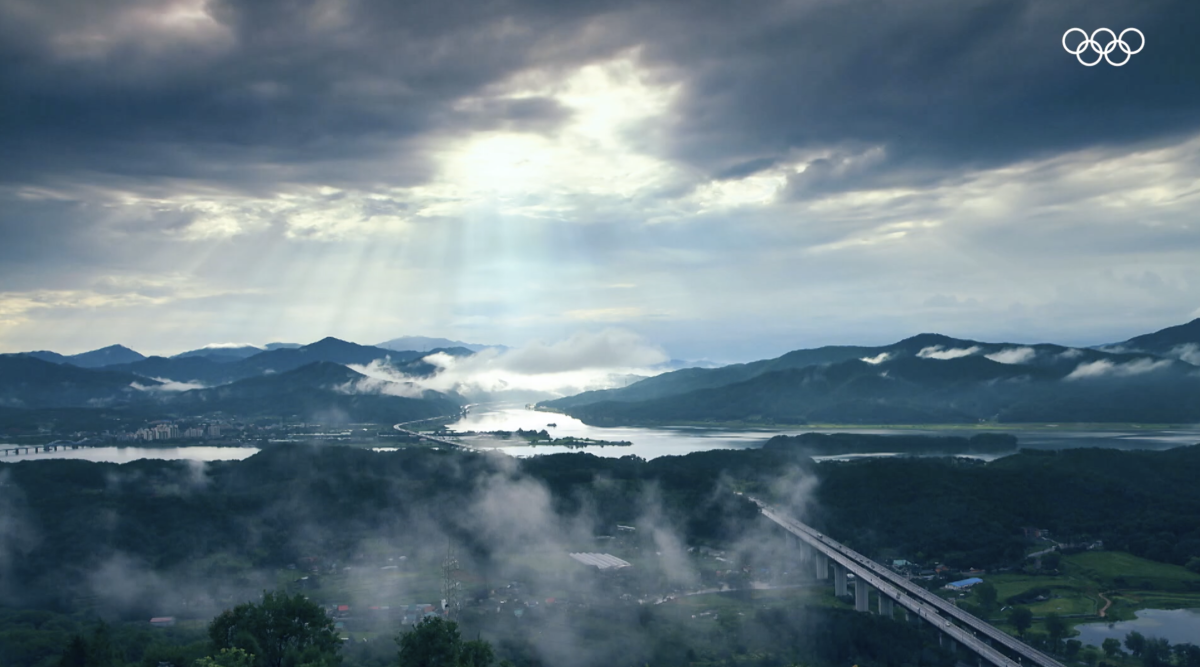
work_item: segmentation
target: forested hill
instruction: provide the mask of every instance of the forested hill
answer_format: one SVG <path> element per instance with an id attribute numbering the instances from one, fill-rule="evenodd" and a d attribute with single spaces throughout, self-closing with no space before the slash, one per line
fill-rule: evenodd
<path id="1" fill-rule="evenodd" d="M 393 539 L 436 557 L 450 539 L 461 546 L 463 561 L 486 562 L 498 544 L 544 544 L 577 535 L 611 534 L 617 524 L 646 526 L 677 536 L 680 544 L 735 544 L 755 528 L 756 508 L 735 489 L 797 503 L 793 509 L 833 536 L 870 555 L 938 559 L 959 567 L 1008 565 L 1023 558 L 1022 528 L 1035 526 L 1072 541 L 1104 540 L 1106 547 L 1181 565 L 1200 555 L 1200 446 L 1157 452 L 1085 449 L 1048 453 L 1025 452 L 989 463 L 946 458 L 893 458 L 815 464 L 794 447 L 715 451 L 650 460 L 565 454 L 514 461 L 504 456 L 412 449 L 379 453 L 342 447 L 275 446 L 243 461 L 207 464 L 146 460 L 120 465 L 56 459 L 0 465 L 0 487 L 11 539 L 5 541 L 6 595 L 23 603 L 68 608 L 73 599 L 105 590 L 100 574 L 121 580 L 120 605 L 141 614 L 158 612 L 149 602 L 173 593 L 261 587 L 256 575 L 316 554 L 331 562 L 349 559 L 373 540 Z"/>
<path id="2" fill-rule="evenodd" d="M 776 359 L 715 369 L 688 369 L 649 378 L 620 389 L 590 392 L 538 404 L 545 409 L 563 412 L 591 424 L 604 425 L 706 422 L 875 424 L 1072 422 L 1189 423 L 1200 421 L 1200 368 L 1190 363 L 1199 359 L 1186 344 L 1177 344 L 1161 354 L 1143 350 L 1070 348 L 1054 345 L 1022 345 L 986 343 L 925 333 L 882 348 L 832 347 L 797 351 Z M 1181 340 L 1200 327 L 1189 327 L 1183 334 L 1171 333 L 1170 342 Z"/>
<path id="3" fill-rule="evenodd" d="M 1106 549 L 1123 551 L 1154 560 L 1184 565 L 1200 557 L 1200 484 L 1200 445 L 1159 452 L 1081 449 L 1046 452 L 1026 451 L 985 464 L 965 459 L 933 458 L 882 458 L 845 463 L 821 464 L 812 520 L 846 543 L 868 554 L 895 553 L 911 559 L 917 554 L 939 557 L 955 567 L 991 567 L 1020 560 L 1024 545 L 1019 533 L 1023 527 L 1047 528 L 1058 541 L 1081 543 L 1102 540 Z"/>

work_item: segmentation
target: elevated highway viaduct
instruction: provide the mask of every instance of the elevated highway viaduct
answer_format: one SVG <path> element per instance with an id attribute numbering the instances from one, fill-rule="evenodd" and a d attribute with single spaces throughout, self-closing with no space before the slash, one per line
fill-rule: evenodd
<path id="1" fill-rule="evenodd" d="M 984 661 L 998 667 L 1065 667 L 1061 663 L 912 582 L 907 578 L 850 549 L 790 516 L 785 512 L 756 499 L 749 498 L 758 505 L 763 516 L 784 529 L 799 549 L 810 551 L 818 579 L 828 579 L 832 569 L 836 594 L 846 594 L 848 575 L 853 573 L 855 606 L 858 611 L 868 611 L 870 590 L 878 591 L 879 612 L 885 615 L 893 615 L 895 605 L 900 605 L 908 618 L 916 617 L 932 624 L 942 633 L 956 641 L 979 657 L 981 666 Z"/>

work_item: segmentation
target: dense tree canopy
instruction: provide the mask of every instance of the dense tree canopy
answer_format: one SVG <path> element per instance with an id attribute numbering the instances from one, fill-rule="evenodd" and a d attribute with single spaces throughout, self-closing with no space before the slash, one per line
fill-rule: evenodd
<path id="1" fill-rule="evenodd" d="M 216 649 L 240 649 L 254 656 L 253 667 L 296 667 L 300 665 L 319 665 L 323 667 L 339 664 L 338 653 L 342 644 L 332 622 L 321 608 L 299 594 L 291 596 L 282 593 L 266 592 L 261 603 L 245 603 L 219 615 L 209 624 L 209 636 Z"/>
<path id="2" fill-rule="evenodd" d="M 494 654 L 490 644 L 481 640 L 473 640 L 465 641 L 461 639 L 457 623 L 435 616 L 431 616 L 424 619 L 411 630 L 400 635 L 396 640 L 400 647 L 399 656 L 399 667 L 487 667 L 494 661 Z"/>

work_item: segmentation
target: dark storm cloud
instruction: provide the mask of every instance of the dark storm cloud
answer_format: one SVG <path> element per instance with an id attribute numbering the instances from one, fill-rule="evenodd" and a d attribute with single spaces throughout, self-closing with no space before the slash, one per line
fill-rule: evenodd
<path id="1" fill-rule="evenodd" d="M 291 2 L 222 0 L 207 3 L 119 2 L 38 2 L 0 1 L 0 120 L 1 180 L 26 183 L 72 172 L 86 177 L 180 177 L 250 189 L 287 181 L 360 186 L 422 183 L 431 173 L 423 139 L 481 129 L 548 131 L 567 114 L 550 98 L 456 104 L 513 74 L 533 67 L 567 69 L 639 45 L 645 60 L 684 84 L 672 128 L 656 137 L 656 148 L 719 178 L 738 178 L 815 150 L 838 153 L 790 184 L 793 195 L 936 179 L 967 167 L 985 167 L 1087 145 L 1161 138 L 1195 129 L 1200 112 L 1200 88 L 1194 85 L 1200 49 L 1193 27 L 1200 24 L 1200 5 L 1194 2 L 1056 2 L 919 0 L 914 2 L 473 2 Z M 1059 44 L 1066 27 L 1140 27 L 1150 44 L 1124 68 L 1080 66 Z M 152 18 L 191 8 L 191 23 Z M 872 147 L 884 150 L 873 161 L 852 159 Z"/>
<path id="2" fill-rule="evenodd" d="M 1083 147 L 1168 138 L 1195 131 L 1200 124 L 1200 88 L 1194 84 L 1200 67 L 1199 4 L 1192 2 L 1023 2 L 1015 0 L 956 2 L 937 0 L 909 2 L 822 2 L 737 5 L 737 12 L 694 13 L 680 17 L 680 25 L 649 44 L 648 57 L 679 67 L 687 83 L 669 146 L 673 154 L 718 174 L 788 156 L 790 151 L 833 149 L 848 156 L 877 145 L 885 150 L 881 160 L 837 169 L 836 160 L 818 163 L 816 173 L 793 182 L 794 194 L 901 183 L 918 184 L 969 168 L 984 168 Z M 1146 35 L 1148 47 L 1124 67 L 1082 67 L 1061 45 L 1062 32 L 1077 25 L 1087 29 L 1137 27 Z"/>
<path id="3" fill-rule="evenodd" d="M 137 31 L 138 22 L 170 8 L 170 3 L 58 3 L 35 4 L 8 0 L 0 5 L 0 82 L 5 94 L 0 110 L 0 148 L 12 158 L 0 174 L 6 181 L 23 181 L 64 171 L 132 176 L 173 176 L 245 186 L 260 182 L 301 181 L 341 184 L 372 179 L 372 157 L 405 148 L 407 164 L 389 164 L 392 173 L 374 179 L 391 184 L 417 183 L 429 175 L 419 146 L 423 135 L 485 129 L 540 130 L 561 121 L 565 112 L 550 100 L 525 99 L 457 111 L 452 103 L 530 64 L 529 51 L 577 29 L 580 17 L 535 6 L 509 6 L 504 3 L 350 3 L 212 2 L 203 7 L 208 15 L 185 25 L 167 25 L 160 40 Z"/>

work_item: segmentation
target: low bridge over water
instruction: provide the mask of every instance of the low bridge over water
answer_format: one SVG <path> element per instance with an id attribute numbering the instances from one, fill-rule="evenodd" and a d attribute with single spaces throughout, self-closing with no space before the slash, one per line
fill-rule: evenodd
<path id="1" fill-rule="evenodd" d="M 856 611 L 869 611 L 871 591 L 876 592 L 879 613 L 888 616 L 894 615 L 896 605 L 900 606 L 907 619 L 921 619 L 931 624 L 946 637 L 953 639 L 977 655 L 981 666 L 985 661 L 997 667 L 1064 667 L 1061 663 L 912 582 L 907 578 L 840 544 L 776 508 L 752 498 L 764 516 L 787 531 L 789 541 L 813 562 L 817 579 L 829 579 L 831 569 L 836 595 L 847 595 L 848 574 L 854 574 L 853 591 Z"/>
<path id="2" fill-rule="evenodd" d="M 76 442 L 66 441 L 59 441 L 43 444 L 17 445 L 0 445 L 0 455 L 4 456 L 26 454 L 32 454 L 55 451 L 78 449 L 99 446 L 104 444 L 90 439 Z"/>
<path id="3" fill-rule="evenodd" d="M 444 416 L 396 424 L 392 427 L 397 431 L 401 433 L 415 438 L 427 440 L 454 449 L 469 451 L 476 451 L 466 445 L 443 438 L 403 428 L 406 425 L 453 418 L 453 416 Z"/>

